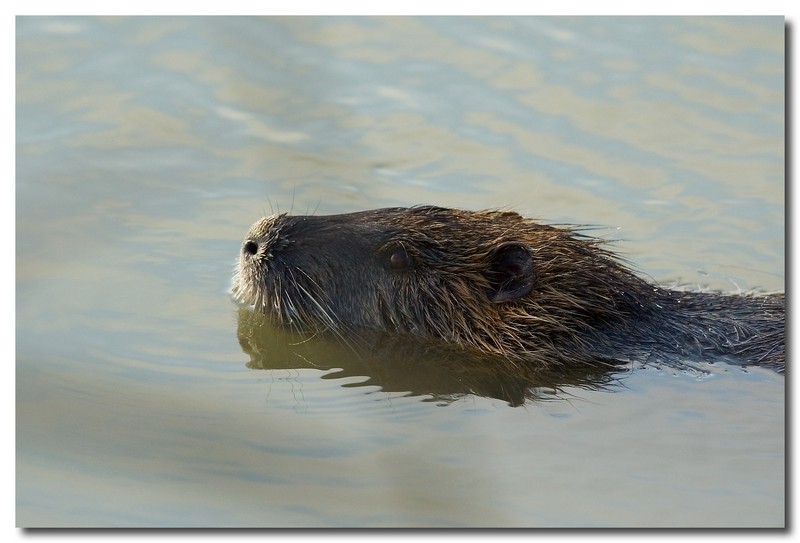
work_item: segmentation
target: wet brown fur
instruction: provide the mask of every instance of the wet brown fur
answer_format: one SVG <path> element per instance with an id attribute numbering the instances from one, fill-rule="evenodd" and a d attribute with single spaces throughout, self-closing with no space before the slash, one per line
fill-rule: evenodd
<path id="1" fill-rule="evenodd" d="M 604 242 L 571 229 L 542 225 L 509 211 L 474 212 L 426 206 L 410 208 L 390 208 L 340 215 L 303 217 L 281 214 L 261 219 L 249 229 L 232 286 L 235 297 L 298 328 L 333 332 L 348 342 L 363 328 L 438 340 L 517 363 L 562 364 L 601 360 L 610 362 L 660 359 L 665 356 L 699 358 L 725 357 L 743 364 L 761 364 L 781 370 L 784 365 L 784 294 L 730 295 L 669 290 L 644 281 L 604 247 Z"/>

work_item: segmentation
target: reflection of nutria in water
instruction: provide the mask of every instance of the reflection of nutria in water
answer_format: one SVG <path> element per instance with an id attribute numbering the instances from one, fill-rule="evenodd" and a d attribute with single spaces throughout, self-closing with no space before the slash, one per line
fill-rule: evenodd
<path id="1" fill-rule="evenodd" d="M 597 360 L 592 363 L 561 365 L 538 364 L 533 361 L 523 364 L 498 357 L 488 357 L 479 352 L 454 349 L 444 342 L 432 341 L 410 341 L 408 336 L 394 335 L 363 329 L 358 331 L 358 341 L 341 342 L 322 337 L 312 337 L 276 324 L 270 316 L 242 306 L 237 313 L 238 327 L 237 334 L 241 348 L 248 357 L 247 367 L 256 370 L 288 370 L 309 369 L 325 372 L 323 379 L 345 380 L 347 387 L 377 387 L 384 392 L 426 396 L 440 404 L 447 404 L 466 395 L 495 398 L 516 406 L 528 402 L 576 397 L 574 388 L 615 391 L 621 379 L 620 367 Z M 294 371 L 278 372 L 290 380 L 299 373 Z"/>
<path id="2" fill-rule="evenodd" d="M 603 247 L 603 242 L 568 229 L 538 224 L 515 213 L 495 211 L 473 212 L 434 207 L 387 208 L 332 216 L 290 216 L 283 214 L 263 218 L 252 226 L 242 246 L 239 263 L 233 282 L 233 292 L 238 299 L 299 329 L 331 332 L 346 340 L 363 328 L 444 341 L 469 351 L 498 356 L 515 363 L 566 364 L 596 360 L 631 361 L 670 356 L 710 359 L 723 357 L 734 362 L 769 366 L 780 370 L 784 367 L 785 294 L 731 295 L 670 290 L 650 284 L 637 276 Z"/>

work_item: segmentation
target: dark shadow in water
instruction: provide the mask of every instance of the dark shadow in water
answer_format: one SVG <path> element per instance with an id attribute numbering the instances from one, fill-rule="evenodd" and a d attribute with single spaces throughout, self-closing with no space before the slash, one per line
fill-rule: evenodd
<path id="1" fill-rule="evenodd" d="M 344 386 L 377 386 L 387 392 L 404 392 L 414 395 L 430 396 L 432 400 L 447 404 L 467 394 L 499 399 L 517 407 L 525 402 L 558 398 L 563 388 L 605 389 L 619 384 L 620 375 L 630 367 L 599 360 L 549 368 L 545 363 L 518 364 L 505 359 L 467 353 L 445 344 L 423 342 L 406 336 L 395 337 L 377 333 L 360 333 L 357 341 L 339 341 L 299 334 L 276 324 L 267 316 L 242 308 L 238 314 L 238 338 L 242 349 L 251 358 L 246 367 L 254 369 L 296 369 L 307 368 L 321 370 L 340 369 L 324 378 L 338 379 L 357 376 L 368 377 L 365 381 Z"/>

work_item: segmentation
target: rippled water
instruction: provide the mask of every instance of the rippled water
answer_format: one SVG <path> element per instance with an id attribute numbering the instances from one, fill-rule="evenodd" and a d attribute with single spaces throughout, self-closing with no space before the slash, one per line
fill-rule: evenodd
<path id="1" fill-rule="evenodd" d="M 785 377 L 769 371 L 716 365 L 697 372 L 654 367 L 558 382 L 545 379 L 519 396 L 518 383 L 476 371 L 455 379 L 445 357 L 409 357 L 397 349 L 366 359 L 323 337 L 302 343 L 236 307 L 226 294 L 237 253 L 250 223 L 275 209 L 326 214 L 392 205 L 435 204 L 465 208 L 508 207 L 545 221 L 595 225 L 639 271 L 662 283 L 681 282 L 729 291 L 784 290 L 784 23 L 782 18 L 17 18 L 16 228 L 17 525 L 24 526 L 782 526 L 785 521 Z"/>

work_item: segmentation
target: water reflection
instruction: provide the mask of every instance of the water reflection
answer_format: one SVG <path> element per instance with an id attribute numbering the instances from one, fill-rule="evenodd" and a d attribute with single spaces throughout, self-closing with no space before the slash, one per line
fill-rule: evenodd
<path id="1" fill-rule="evenodd" d="M 241 348 L 250 357 L 249 368 L 275 370 L 295 369 L 340 370 L 324 377 L 336 379 L 364 376 L 368 379 L 357 383 L 348 382 L 347 386 L 378 386 L 386 392 L 406 392 L 413 395 L 424 395 L 444 405 L 464 396 L 474 395 L 501 400 L 518 407 L 528 401 L 538 401 L 559 398 L 566 388 L 603 389 L 613 388 L 626 366 L 611 365 L 605 361 L 550 367 L 544 364 L 517 364 L 501 358 L 490 358 L 458 350 L 445 344 L 423 342 L 409 337 L 396 337 L 362 331 L 357 340 L 340 343 L 318 336 L 304 335 L 275 324 L 270 317 L 241 307 L 238 313 L 238 337 Z"/>

